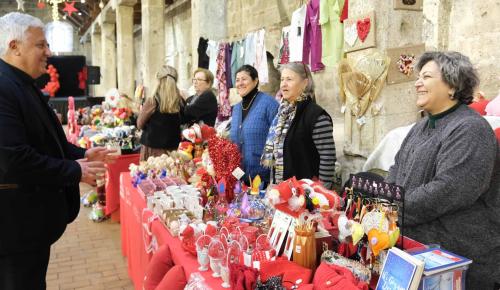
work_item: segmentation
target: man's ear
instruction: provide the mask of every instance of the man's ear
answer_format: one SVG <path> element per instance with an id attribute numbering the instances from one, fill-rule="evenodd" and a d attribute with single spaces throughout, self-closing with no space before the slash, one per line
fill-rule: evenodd
<path id="1" fill-rule="evenodd" d="M 11 40 L 8 44 L 9 49 L 15 53 L 15 55 L 20 55 L 20 52 L 18 51 L 19 47 L 19 42 L 16 40 Z"/>

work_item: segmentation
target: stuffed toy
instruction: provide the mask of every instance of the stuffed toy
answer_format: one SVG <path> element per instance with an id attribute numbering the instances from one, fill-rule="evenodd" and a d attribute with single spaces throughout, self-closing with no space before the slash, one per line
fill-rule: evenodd
<path id="1" fill-rule="evenodd" d="M 193 148 L 194 148 L 192 143 L 191 142 L 183 141 L 184 142 L 180 142 L 178 148 L 178 153 L 180 153 L 180 157 L 181 156 L 187 160 L 192 160 L 193 158 L 192 154 Z"/>

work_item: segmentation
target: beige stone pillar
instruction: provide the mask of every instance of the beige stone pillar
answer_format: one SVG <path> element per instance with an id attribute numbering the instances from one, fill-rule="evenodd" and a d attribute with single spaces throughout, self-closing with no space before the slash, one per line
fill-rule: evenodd
<path id="1" fill-rule="evenodd" d="M 165 63 L 165 38 L 164 27 L 165 23 L 164 18 L 164 11 L 165 9 L 164 0 L 142 0 L 141 3 L 142 49 L 143 65 L 145 66 L 142 68 L 143 74 L 143 82 L 145 89 L 145 95 L 148 96 L 152 93 L 156 84 L 156 80 L 155 76 L 160 67 Z"/>
<path id="2" fill-rule="evenodd" d="M 116 58 L 116 45 L 115 24 L 112 20 L 104 19 L 103 14 L 101 14 L 100 18 L 101 29 L 102 61 L 101 69 L 102 81 L 102 85 L 105 93 L 110 89 L 117 87 L 117 81 Z"/>
<path id="3" fill-rule="evenodd" d="M 91 54 L 92 60 L 91 62 L 93 66 L 101 66 L 102 51 L 101 38 L 101 34 L 100 27 L 94 24 L 91 30 L 91 44 L 92 50 Z M 92 85 L 89 87 L 91 95 L 96 96 L 103 96 L 104 92 L 102 88 L 102 76 L 99 85 Z"/>
<path id="4" fill-rule="evenodd" d="M 133 6 L 136 2 L 135 0 L 129 1 L 122 0 L 124 1 L 118 1 L 116 8 L 116 24 L 117 46 L 117 71 L 118 89 L 121 93 L 125 93 L 130 97 L 132 97 L 134 93 L 134 75 L 135 69 L 134 65 L 133 26 L 133 15 L 134 11 Z"/>
<path id="5" fill-rule="evenodd" d="M 364 125 L 359 125 L 359 121 L 347 107 L 344 116 L 345 123 L 344 130 L 345 130 L 344 153 L 350 162 L 346 162 L 344 171 L 355 172 L 360 170 L 366 158 L 385 135 L 394 128 L 410 124 L 417 120 L 418 112 L 414 87 L 414 80 L 402 83 L 391 85 L 385 83 L 377 101 L 369 107 L 364 117 Z M 357 59 L 376 50 L 386 54 L 386 49 L 423 43 L 422 32 L 423 16 L 422 11 L 394 10 L 392 1 L 364 0 L 349 0 L 349 18 L 375 11 L 376 47 L 347 53 L 347 58 Z"/>

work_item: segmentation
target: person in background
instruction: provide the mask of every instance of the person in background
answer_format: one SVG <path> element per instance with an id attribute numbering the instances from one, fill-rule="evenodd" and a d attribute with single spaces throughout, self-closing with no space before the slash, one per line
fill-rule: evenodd
<path id="1" fill-rule="evenodd" d="M 46 274 L 49 261 L 51 245 L 61 237 L 67 225 L 77 217 L 80 207 L 79 183 L 83 182 L 95 186 L 97 175 L 105 173 L 104 162 L 111 161 L 117 157 L 108 155 L 116 151 L 98 147 L 85 150 L 68 142 L 60 122 L 48 104 L 48 99 L 35 85 L 35 79 L 46 73 L 47 59 L 51 54 L 44 33 L 45 26 L 39 19 L 27 14 L 13 12 L 0 17 L 0 137 L 0 229 L 0 289 L 5 290 L 29 289 L 34 290 L 46 288 Z"/>
<path id="2" fill-rule="evenodd" d="M 474 89 L 479 85 L 479 78 L 468 57 L 456 52 L 426 52 L 420 58 L 416 66 L 419 76 L 415 84 L 417 99 L 416 104 L 426 112 L 427 116 L 415 124 L 405 138 L 385 181 L 401 186 L 405 189 L 404 204 L 404 231 L 407 236 L 425 244 L 438 244 L 443 248 L 473 260 L 467 272 L 466 289 L 494 289 L 494 283 L 500 283 L 500 205 L 500 148 L 496 141 L 492 129 L 486 120 L 467 106 L 472 102 Z"/>
<path id="3" fill-rule="evenodd" d="M 280 89 L 282 93 L 282 99 L 276 116 L 269 131 L 263 155 L 261 161 L 263 165 L 274 168 L 274 182 L 278 183 L 294 176 L 299 179 L 306 178 L 312 179 L 317 178 L 324 184 L 326 188 L 331 188 L 335 169 L 336 156 L 335 145 L 333 137 L 333 122 L 328 113 L 315 102 L 314 84 L 310 70 L 304 63 L 294 62 L 282 65 Z"/>
<path id="4" fill-rule="evenodd" d="M 233 106 L 230 133 L 230 139 L 239 146 L 240 151 L 242 155 L 242 168 L 246 175 L 243 179 L 246 183 L 248 177 L 253 178 L 258 174 L 265 183 L 269 182 L 269 169 L 265 168 L 260 165 L 260 158 L 263 152 L 266 139 L 269 128 L 277 112 L 279 105 L 272 97 L 258 90 L 259 81 L 257 70 L 252 66 L 248 65 L 244 65 L 237 70 L 236 74 L 235 83 L 238 94 L 242 97 L 242 101 Z"/>
<path id="5" fill-rule="evenodd" d="M 182 123 L 190 126 L 195 123 L 199 123 L 201 121 L 205 124 L 213 127 L 216 121 L 218 106 L 216 97 L 212 90 L 214 78 L 213 74 L 208 69 L 199 68 L 194 72 L 192 80 L 196 94 L 191 96 L 186 100 L 187 104 L 184 109 Z"/>
<path id="6" fill-rule="evenodd" d="M 140 160 L 146 160 L 151 156 L 159 156 L 170 151 L 176 150 L 181 140 L 181 113 L 184 106 L 184 102 L 177 86 L 177 81 L 178 75 L 176 69 L 167 65 L 163 65 L 156 75 L 158 82 L 153 94 L 147 98 L 139 114 L 137 121 L 137 128 L 143 130 L 140 141 L 142 145 L 140 155 Z"/>

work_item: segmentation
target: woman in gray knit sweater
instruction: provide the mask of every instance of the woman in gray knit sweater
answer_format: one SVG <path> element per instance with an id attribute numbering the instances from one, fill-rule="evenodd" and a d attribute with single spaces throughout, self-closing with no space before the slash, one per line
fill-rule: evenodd
<path id="1" fill-rule="evenodd" d="M 413 127 L 405 139 L 396 157 L 395 164 L 391 167 L 387 181 L 397 184 L 405 188 L 404 232 L 410 237 L 427 244 L 439 244 L 443 248 L 472 259 L 473 263 L 470 267 L 466 279 L 467 289 L 498 289 L 500 281 L 500 149 L 492 129 L 484 119 L 466 106 L 472 101 L 473 91 L 479 83 L 478 77 L 468 57 L 456 52 L 425 52 L 416 64 L 420 74 L 415 84 L 417 95 L 417 105 L 427 112 L 426 116 Z"/>

